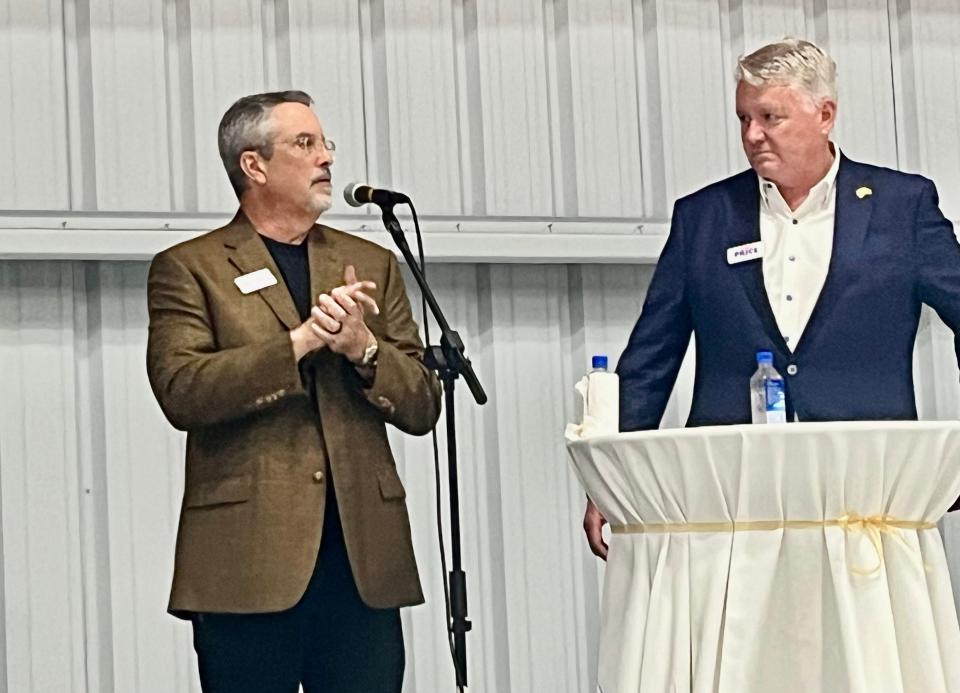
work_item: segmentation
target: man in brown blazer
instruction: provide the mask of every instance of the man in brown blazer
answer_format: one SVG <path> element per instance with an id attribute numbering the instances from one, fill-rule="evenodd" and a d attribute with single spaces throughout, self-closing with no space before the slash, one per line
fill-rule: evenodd
<path id="1" fill-rule="evenodd" d="M 150 384 L 165 415 L 176 428 L 187 431 L 185 494 L 180 518 L 170 612 L 191 619 L 204 692 L 294 693 L 302 682 L 305 692 L 400 691 L 405 661 L 398 607 L 423 602 L 412 546 L 404 493 L 387 440 L 386 423 L 418 436 L 434 427 L 440 411 L 439 383 L 422 363 L 422 347 L 395 257 L 384 248 L 314 222 L 330 206 L 333 151 L 305 93 L 293 91 L 243 97 L 224 114 L 219 131 L 220 153 L 241 207 L 229 225 L 159 253 L 151 265 L 148 284 L 150 325 L 147 361 Z"/>

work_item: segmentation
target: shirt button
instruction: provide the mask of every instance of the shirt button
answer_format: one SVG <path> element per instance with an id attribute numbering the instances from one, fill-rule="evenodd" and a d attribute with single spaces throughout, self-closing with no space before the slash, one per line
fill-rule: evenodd
<path id="1" fill-rule="evenodd" d="M 796 219 L 792 219 L 792 223 L 793 225 L 797 225 L 798 224 L 798 220 Z"/>
<path id="2" fill-rule="evenodd" d="M 788 257 L 788 259 L 790 262 L 794 262 L 796 259 L 796 257 L 792 255 Z"/>
<path id="3" fill-rule="evenodd" d="M 790 338 L 789 336 L 785 336 L 784 339 L 785 342 L 788 343 L 790 342 Z"/>
<path id="4" fill-rule="evenodd" d="M 793 299 L 792 295 L 788 295 L 790 294 L 786 295 L 786 300 L 788 301 L 792 301 Z"/>
<path id="5" fill-rule="evenodd" d="M 787 374 L 793 376 L 791 375 L 796 375 L 798 371 L 798 367 L 794 364 L 789 364 L 787 367 Z"/>
<path id="6" fill-rule="evenodd" d="M 314 478 L 315 482 L 319 483 L 323 482 L 324 478 L 324 474 L 323 471 L 316 471 L 313 475 L 313 480 Z"/>

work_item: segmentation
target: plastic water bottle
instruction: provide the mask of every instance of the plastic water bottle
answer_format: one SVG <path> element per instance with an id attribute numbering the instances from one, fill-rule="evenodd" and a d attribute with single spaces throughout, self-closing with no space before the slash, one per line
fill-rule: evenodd
<path id="1" fill-rule="evenodd" d="M 769 351 L 758 351 L 756 355 L 758 368 L 750 380 L 752 423 L 786 423 L 786 400 L 783 377 L 773 368 L 773 354 Z"/>
<path id="2" fill-rule="evenodd" d="M 619 379 L 616 373 L 607 372 L 608 360 L 607 355 L 593 355 L 591 362 L 591 368 L 586 377 L 586 385 L 584 393 L 584 421 L 585 425 L 589 424 L 589 430 L 592 435 L 616 434 L 619 430 Z"/>

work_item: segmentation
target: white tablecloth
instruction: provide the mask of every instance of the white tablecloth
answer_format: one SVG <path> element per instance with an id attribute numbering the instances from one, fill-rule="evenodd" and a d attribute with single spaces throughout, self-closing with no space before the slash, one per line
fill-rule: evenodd
<path id="1" fill-rule="evenodd" d="M 881 516 L 912 521 L 937 521 L 960 493 L 960 424 L 949 422 L 839 422 L 665 430 L 605 436 L 571 443 L 568 448 L 583 486 L 611 524 L 634 529 L 646 524 L 659 533 L 618 533 L 611 536 L 602 603 L 599 684 L 603 693 L 717 692 L 722 693 L 960 693 L 960 634 L 941 537 L 937 530 L 891 529 L 879 533 L 880 554 L 865 530 L 834 525 L 754 531 L 663 531 L 662 523 L 746 522 L 764 520 L 834 521 L 844 516 Z"/>

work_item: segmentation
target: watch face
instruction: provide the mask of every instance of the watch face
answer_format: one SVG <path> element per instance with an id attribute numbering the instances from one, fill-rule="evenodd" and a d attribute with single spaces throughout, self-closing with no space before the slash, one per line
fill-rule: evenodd
<path id="1" fill-rule="evenodd" d="M 368 365 L 372 363 L 375 359 L 378 349 L 378 345 L 376 341 L 366 348 L 362 361 L 362 365 Z"/>

